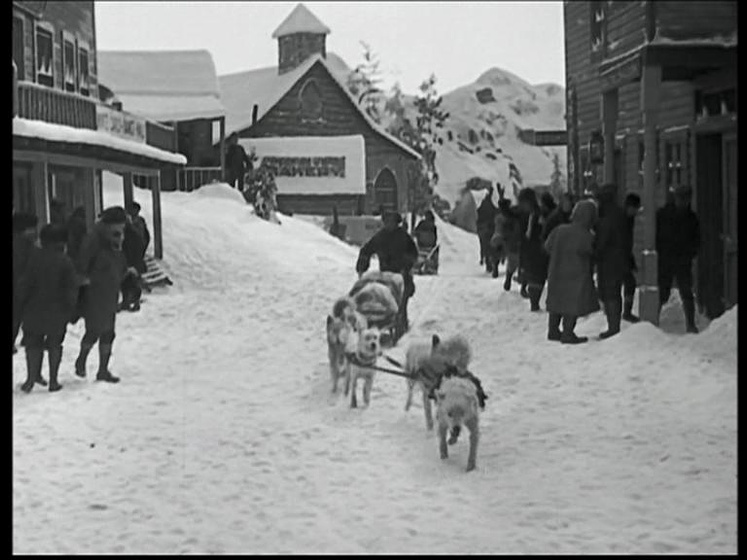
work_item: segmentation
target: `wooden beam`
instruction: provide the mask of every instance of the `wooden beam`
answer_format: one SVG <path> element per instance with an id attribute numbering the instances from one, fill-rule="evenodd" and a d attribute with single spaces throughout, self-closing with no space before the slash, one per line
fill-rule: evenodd
<path id="1" fill-rule="evenodd" d="M 610 66 L 605 69 L 600 68 L 599 79 L 600 88 L 602 92 L 617 89 L 629 83 L 638 81 L 641 77 L 641 55 L 637 52 L 628 59 L 613 66 Z"/>
<path id="2" fill-rule="evenodd" d="M 225 162 L 226 157 L 225 136 L 225 116 L 219 117 L 220 139 L 220 157 L 221 177 L 221 181 L 224 182 L 226 181 L 226 177 Z M 243 176 L 240 181 L 243 185 Z"/>
<path id="3" fill-rule="evenodd" d="M 123 180 L 124 202 L 124 208 L 128 210 L 134 201 L 133 182 L 133 174 L 129 172 L 123 174 Z"/>
<path id="4" fill-rule="evenodd" d="M 604 140 L 604 156 L 603 179 L 605 183 L 614 183 L 616 178 L 615 175 L 615 135 L 617 126 L 619 90 L 614 89 L 602 93 L 601 98 L 602 127 Z M 624 190 L 623 185 L 618 185 L 618 192 Z"/>
<path id="5" fill-rule="evenodd" d="M 160 175 L 154 178 L 151 189 L 152 197 L 152 213 L 154 237 L 154 257 L 159 260 L 163 258 L 162 218 L 161 209 Z"/>
<path id="6" fill-rule="evenodd" d="M 644 126 L 644 147 L 645 153 L 643 165 L 644 176 L 642 197 L 644 234 L 642 266 L 643 277 L 640 286 L 639 309 L 641 319 L 658 326 L 659 316 L 658 264 L 656 250 L 656 192 L 657 182 L 656 178 L 657 128 L 660 105 L 660 93 L 662 81 L 662 68 L 656 65 L 646 65 L 642 71 L 641 94 L 642 117 Z"/>

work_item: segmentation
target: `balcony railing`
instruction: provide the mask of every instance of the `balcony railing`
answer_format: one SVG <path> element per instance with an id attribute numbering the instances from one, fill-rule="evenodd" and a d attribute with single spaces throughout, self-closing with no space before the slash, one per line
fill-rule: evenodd
<path id="1" fill-rule="evenodd" d="M 204 185 L 212 183 L 214 181 L 222 181 L 222 173 L 220 167 L 188 167 L 178 170 L 179 177 L 178 186 L 178 190 L 189 192 L 195 190 Z"/>
<path id="2" fill-rule="evenodd" d="M 93 130 L 97 128 L 96 100 L 78 95 L 24 81 L 18 81 L 18 116 L 25 119 L 38 120 L 50 123 Z"/>

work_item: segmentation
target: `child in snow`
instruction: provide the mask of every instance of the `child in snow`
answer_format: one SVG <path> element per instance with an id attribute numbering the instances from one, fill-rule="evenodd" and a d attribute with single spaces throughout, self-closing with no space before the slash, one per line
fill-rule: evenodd
<path id="1" fill-rule="evenodd" d="M 32 390 L 35 383 L 45 384 L 41 374 L 44 353 L 47 349 L 49 364 L 49 391 L 54 392 L 62 388 L 58 381 L 58 373 L 63 352 L 62 344 L 65 337 L 67 324 L 74 310 L 77 296 L 77 284 L 74 266 L 65 252 L 67 233 L 65 227 L 50 224 L 44 227 L 40 232 L 41 248 L 33 251 L 26 270 L 19 283 L 19 298 L 23 328 L 23 341 L 26 353 L 27 371 L 27 380 L 22 386 L 22 390 L 27 393 Z"/>

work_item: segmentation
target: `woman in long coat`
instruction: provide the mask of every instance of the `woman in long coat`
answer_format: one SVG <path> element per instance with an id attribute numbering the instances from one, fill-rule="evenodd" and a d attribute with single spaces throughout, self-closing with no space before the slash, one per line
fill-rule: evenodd
<path id="1" fill-rule="evenodd" d="M 588 338 L 575 335 L 574 330 L 577 318 L 599 310 L 599 305 L 593 281 L 592 261 L 594 250 L 594 237 L 591 230 L 596 220 L 597 211 L 594 202 L 583 200 L 574 207 L 570 224 L 560 225 L 552 231 L 545 244 L 545 248 L 550 256 L 548 281 L 547 306 L 549 313 L 548 339 L 570 344 L 587 342 Z M 563 331 L 559 332 L 562 319 Z"/>

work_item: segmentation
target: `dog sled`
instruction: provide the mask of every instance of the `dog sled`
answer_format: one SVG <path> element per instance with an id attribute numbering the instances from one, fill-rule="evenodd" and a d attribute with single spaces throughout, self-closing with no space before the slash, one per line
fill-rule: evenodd
<path id="1" fill-rule="evenodd" d="M 394 346 L 405 331 L 402 301 L 404 296 L 404 278 L 399 274 L 387 272 L 369 271 L 360 277 L 348 294 L 355 302 L 356 310 L 367 319 L 369 326 L 378 328 L 381 332 L 385 341 Z"/>
<path id="2" fill-rule="evenodd" d="M 440 245 L 437 245 L 431 248 L 418 248 L 418 258 L 413 268 L 413 274 L 424 275 L 434 275 L 438 274 L 439 258 L 439 253 Z"/>

